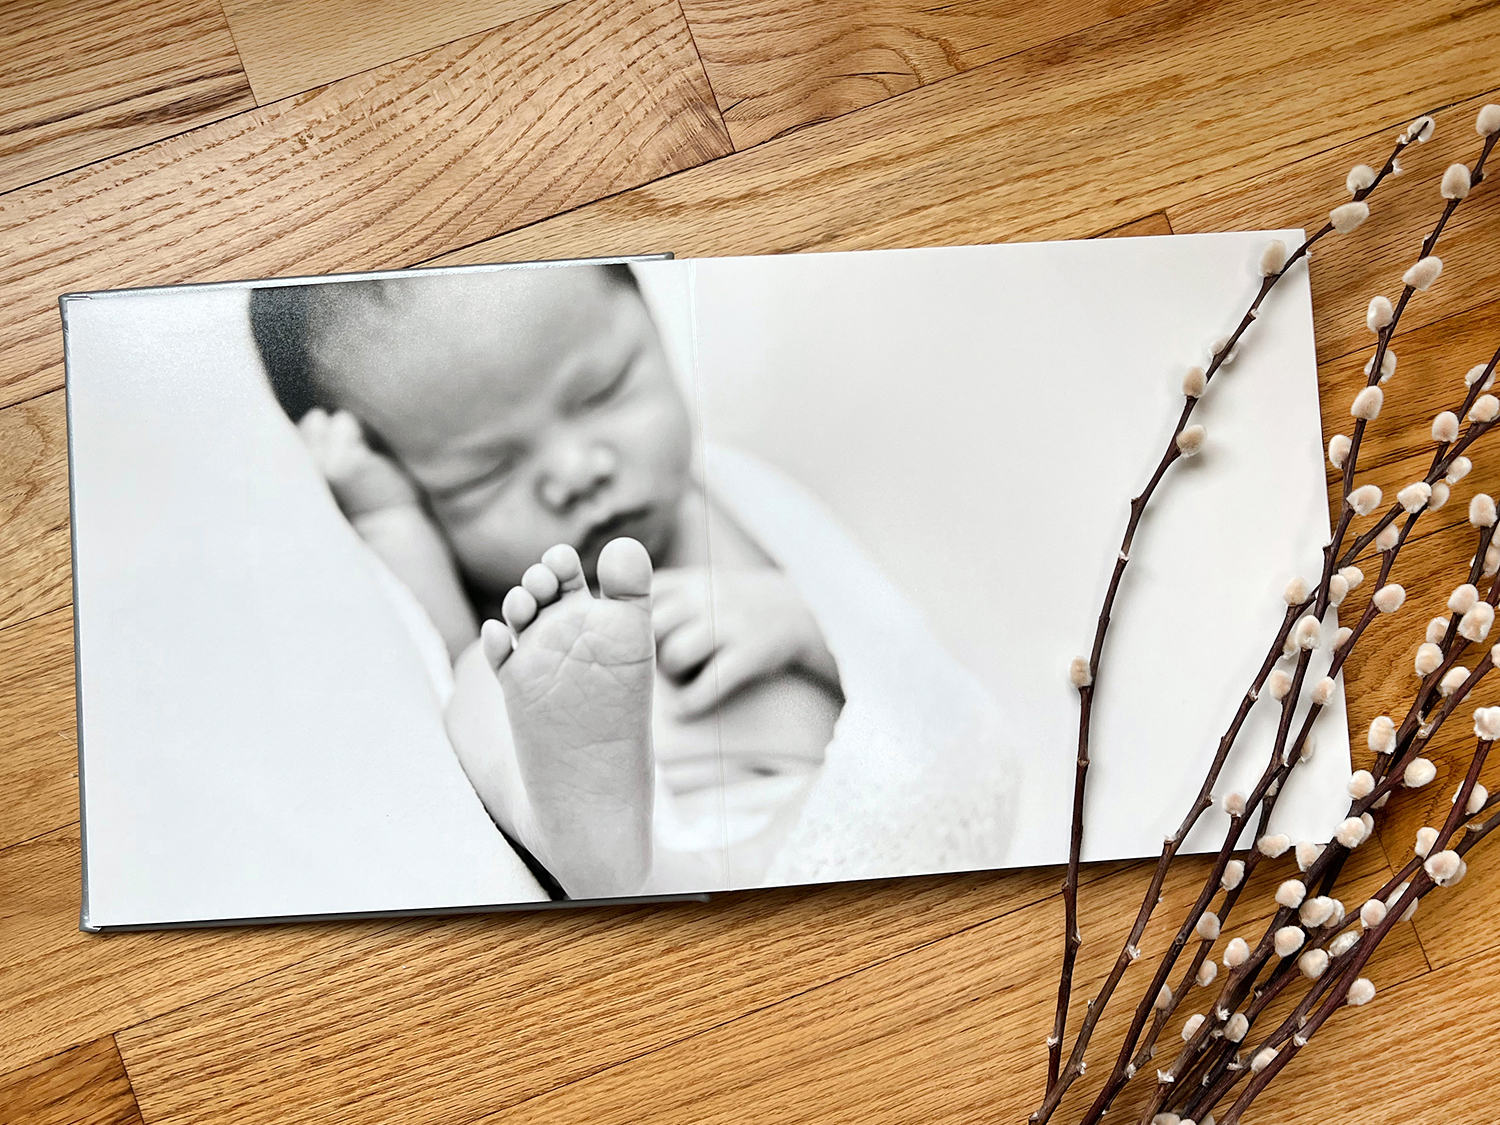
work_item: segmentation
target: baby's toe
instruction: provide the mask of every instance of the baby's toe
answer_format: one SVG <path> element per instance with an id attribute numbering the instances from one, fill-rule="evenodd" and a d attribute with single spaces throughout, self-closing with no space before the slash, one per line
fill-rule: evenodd
<path id="1" fill-rule="evenodd" d="M 538 603 L 531 593 L 523 587 L 517 585 L 509 590 L 502 603 L 502 616 L 511 629 L 519 633 L 529 626 L 538 614 Z"/>
<path id="2" fill-rule="evenodd" d="M 597 571 L 601 595 L 611 599 L 634 599 L 649 597 L 651 590 L 652 566 L 649 554 L 644 546 L 635 539 L 622 537 L 613 540 L 604 547 L 599 556 Z"/>
<path id="3" fill-rule="evenodd" d="M 542 556 L 541 563 L 554 573 L 563 592 L 572 592 L 586 587 L 586 582 L 581 561 L 577 552 L 570 544 L 559 544 L 548 549 Z"/>
<path id="4" fill-rule="evenodd" d="M 532 595 L 538 605 L 543 606 L 549 604 L 557 598 L 561 587 L 557 574 L 550 567 L 538 562 L 527 569 L 521 578 L 521 586 Z"/>
<path id="5" fill-rule="evenodd" d="M 489 618 L 483 623 L 480 633 L 482 650 L 486 660 L 492 669 L 497 671 L 513 651 L 513 634 L 502 622 Z"/>

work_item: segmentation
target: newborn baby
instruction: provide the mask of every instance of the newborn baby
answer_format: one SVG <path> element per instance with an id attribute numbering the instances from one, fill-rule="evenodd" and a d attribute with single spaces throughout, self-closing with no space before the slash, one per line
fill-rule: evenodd
<path id="1" fill-rule="evenodd" d="M 816 621 L 791 581 L 695 477 L 688 411 L 635 278 L 626 265 L 518 269 L 255 289 L 251 301 L 251 325 L 278 399 L 302 431 L 343 512 L 373 551 L 415 596 L 442 636 L 455 669 L 446 722 L 457 754 L 487 810 L 541 877 L 574 898 L 704 888 L 714 861 L 655 841 L 694 807 L 772 801 L 767 830 L 740 848 L 733 882 L 756 882 L 769 863 L 830 740 L 842 703 L 839 671 Z M 729 743 L 750 748 L 725 758 Z"/>

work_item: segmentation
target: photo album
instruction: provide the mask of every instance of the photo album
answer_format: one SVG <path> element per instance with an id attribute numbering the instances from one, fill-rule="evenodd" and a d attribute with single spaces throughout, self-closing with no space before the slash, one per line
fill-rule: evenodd
<path id="1" fill-rule="evenodd" d="M 720 891 L 1058 864 L 1067 856 L 1079 711 L 1067 664 L 1089 645 L 1129 504 L 1172 431 L 1184 375 L 1239 318 L 1267 236 L 1300 242 L 1295 231 L 731 258 L 629 258 L 450 268 L 70 294 L 64 298 L 84 866 L 82 926 L 89 931 L 703 896 Z M 1173 503 L 1146 514 L 1114 624 L 1094 729 L 1085 860 L 1156 855 L 1177 822 L 1256 668 L 1256 643 L 1282 619 L 1287 578 L 1317 573 L 1329 526 L 1307 270 L 1276 286 L 1243 348 L 1196 413 L 1212 442 L 1172 470 Z M 1273 828 L 1299 839 L 1330 836 L 1351 766 L 1341 693 L 1321 726 L 1319 748 L 1277 804 Z M 1270 704 L 1254 708 L 1220 786 L 1250 788 L 1278 717 Z M 1212 811 L 1187 845 L 1217 848 L 1228 819 Z"/>

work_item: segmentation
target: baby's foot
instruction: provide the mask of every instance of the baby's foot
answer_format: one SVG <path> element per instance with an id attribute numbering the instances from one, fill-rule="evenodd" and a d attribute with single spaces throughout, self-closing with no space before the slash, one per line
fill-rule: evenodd
<path id="1" fill-rule="evenodd" d="M 389 508 L 418 505 L 416 487 L 392 460 L 374 451 L 365 440 L 359 421 L 348 411 L 340 410 L 330 414 L 322 408 L 314 407 L 306 413 L 298 424 L 299 431 L 343 512 L 351 520 Z"/>
<path id="2" fill-rule="evenodd" d="M 491 619 L 482 628 L 483 648 L 504 692 L 518 762 L 531 810 L 535 838 L 522 840 L 573 897 L 586 898 L 635 893 L 650 869 L 654 767 L 651 728 L 655 649 L 651 618 L 651 561 L 642 543 L 623 537 L 607 544 L 599 556 L 597 574 L 601 597 L 591 595 L 577 552 L 569 545 L 551 547 L 504 599 L 502 613 L 510 629 Z"/>

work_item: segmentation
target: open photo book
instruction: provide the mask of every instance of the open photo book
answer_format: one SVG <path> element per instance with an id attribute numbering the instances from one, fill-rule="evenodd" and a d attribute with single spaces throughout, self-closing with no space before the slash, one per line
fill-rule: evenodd
<path id="1" fill-rule="evenodd" d="M 1127 511 L 1182 410 L 1182 381 L 1255 290 L 1265 232 L 720 259 L 598 259 L 72 294 L 61 299 L 66 338 L 84 857 L 83 928 L 98 930 L 690 896 L 740 889 L 1063 863 L 1067 854 L 1078 717 L 1068 660 L 1088 649 Z M 1153 855 L 1180 820 L 1283 612 L 1287 578 L 1316 574 L 1328 526 L 1310 297 L 1305 267 L 1287 276 L 1194 416 L 1210 434 L 1203 452 L 1178 464 L 1140 529 L 1096 693 L 1085 860 Z M 1318 749 L 1277 805 L 1274 830 L 1325 839 L 1337 823 L 1350 758 L 1341 693 L 1318 726 Z M 1256 707 L 1219 787 L 1249 789 L 1275 732 L 1270 700 Z M 1229 821 L 1211 812 L 1188 845 L 1217 847 Z"/>

